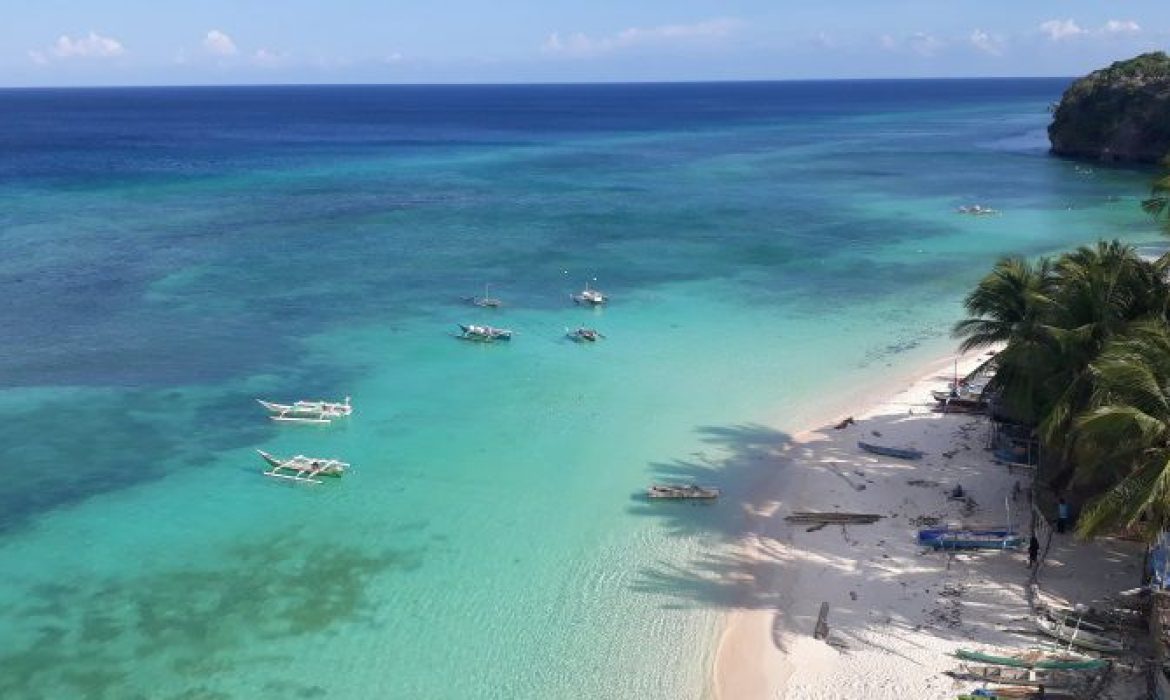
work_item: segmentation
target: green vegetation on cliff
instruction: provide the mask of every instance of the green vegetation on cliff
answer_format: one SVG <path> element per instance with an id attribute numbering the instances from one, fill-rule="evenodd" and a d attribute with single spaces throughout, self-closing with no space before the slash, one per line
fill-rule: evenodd
<path id="1" fill-rule="evenodd" d="M 1158 162 L 1170 153 L 1170 58 L 1164 52 L 1152 52 L 1119 62 L 1075 81 L 1064 93 L 1048 129 L 1052 152 L 1057 155 L 1123 162 Z"/>

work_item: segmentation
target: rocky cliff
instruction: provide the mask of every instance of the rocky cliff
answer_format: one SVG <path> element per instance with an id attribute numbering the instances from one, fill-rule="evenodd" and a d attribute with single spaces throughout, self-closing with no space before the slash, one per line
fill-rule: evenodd
<path id="1" fill-rule="evenodd" d="M 1116 63 L 1077 80 L 1065 92 L 1055 111 L 1053 121 L 1048 130 L 1052 154 L 1119 162 L 1158 162 L 1170 153 L 1170 58 L 1164 52 L 1154 52 Z"/>

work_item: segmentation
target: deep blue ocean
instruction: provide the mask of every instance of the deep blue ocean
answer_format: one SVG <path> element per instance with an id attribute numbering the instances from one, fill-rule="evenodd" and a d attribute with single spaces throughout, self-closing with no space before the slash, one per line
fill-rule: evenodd
<path id="1" fill-rule="evenodd" d="M 673 698 L 705 696 L 722 615 L 736 604 L 697 562 L 738 540 L 758 481 L 795 432 L 848 408 L 851 398 L 950 350 L 963 295 L 1001 254 L 1047 254 L 1108 236 L 1146 245 L 1158 237 L 1138 207 L 1150 173 L 1077 164 L 1047 156 L 1047 108 L 1069 83 L 1066 79 L 678 84 L 387 87 L 382 86 L 0 90 L 0 698 Z M 343 479 L 313 487 L 263 478 L 255 450 L 342 458 L 354 466 Z M 253 399 L 340 398 L 352 395 L 355 416 L 328 427 L 273 424 Z M 718 505 L 650 504 L 638 496 L 650 481 L 693 478 L 725 488 Z M 511 327 L 514 340 L 486 346 L 453 340 L 458 322 Z M 606 309 L 579 309 L 568 298 L 587 282 L 612 296 Z M 565 328 L 594 325 L 607 338 L 587 347 L 566 341 Z M 489 312 L 466 302 L 488 284 L 506 306 Z M 1000 209 L 998 217 L 958 216 L 956 207 L 977 203 Z"/>

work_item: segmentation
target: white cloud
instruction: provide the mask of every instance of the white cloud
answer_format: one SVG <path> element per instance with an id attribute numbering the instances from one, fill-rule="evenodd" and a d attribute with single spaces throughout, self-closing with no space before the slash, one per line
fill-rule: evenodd
<path id="1" fill-rule="evenodd" d="M 1057 18 L 1043 22 L 1039 26 L 1040 31 L 1048 36 L 1050 40 L 1055 41 L 1076 37 L 1088 33 L 1082 28 L 1072 19 L 1058 20 Z"/>
<path id="2" fill-rule="evenodd" d="M 217 29 L 213 29 L 208 32 L 203 40 L 202 45 L 205 51 L 211 54 L 219 56 L 230 56 L 238 53 L 238 49 L 235 43 L 229 35 Z"/>
<path id="3" fill-rule="evenodd" d="M 88 35 L 74 39 L 67 35 L 62 35 L 50 46 L 42 50 L 32 50 L 28 52 L 30 59 L 39 64 L 46 64 L 55 59 L 66 60 L 76 58 L 110 58 L 125 54 L 125 48 L 118 40 L 100 35 L 92 31 Z"/>
<path id="4" fill-rule="evenodd" d="M 1002 55 L 1003 51 L 1003 41 L 978 28 L 973 30 L 969 38 L 971 44 L 976 48 L 991 55 L 998 56 Z"/>
<path id="5" fill-rule="evenodd" d="M 592 38 L 583 33 L 577 32 L 562 36 L 558 33 L 552 33 L 544 41 L 541 48 L 546 53 L 583 55 L 602 53 L 642 45 L 722 38 L 736 30 L 740 24 L 738 20 L 727 18 L 722 18 L 686 25 L 665 25 L 649 28 L 628 28 L 608 37 Z"/>
<path id="6" fill-rule="evenodd" d="M 914 34 L 907 40 L 907 44 L 914 52 L 924 56 L 933 56 L 940 49 L 944 46 L 944 42 L 929 34 L 920 32 Z"/>
<path id="7" fill-rule="evenodd" d="M 1139 24 L 1131 20 L 1115 20 L 1111 19 L 1101 28 L 1101 32 L 1107 34 L 1131 34 L 1140 32 L 1141 28 Z"/>
<path id="8" fill-rule="evenodd" d="M 287 53 L 272 51 L 264 48 L 260 48 L 254 52 L 251 58 L 254 64 L 263 67 L 273 67 L 284 63 L 287 58 Z"/>
<path id="9" fill-rule="evenodd" d="M 889 34 L 884 34 L 879 37 L 879 43 L 882 49 L 894 52 L 900 52 L 904 50 L 908 50 L 921 56 L 930 57 L 936 54 L 948 44 L 931 34 L 923 32 L 917 32 L 903 38 L 896 37 Z"/>

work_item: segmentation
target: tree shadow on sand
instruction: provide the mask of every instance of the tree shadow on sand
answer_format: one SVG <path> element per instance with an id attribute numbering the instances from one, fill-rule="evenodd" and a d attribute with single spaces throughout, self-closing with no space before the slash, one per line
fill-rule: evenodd
<path id="1" fill-rule="evenodd" d="M 989 517 L 1002 517 L 1003 494 L 978 491 L 998 467 L 981 452 L 983 434 L 973 427 L 977 418 L 954 415 L 932 421 L 921 430 L 952 433 L 955 453 L 930 455 L 920 463 L 904 463 L 858 452 L 857 440 L 886 441 L 908 417 L 908 411 L 869 418 L 843 430 L 822 429 L 822 441 L 796 443 L 783 432 L 756 425 L 699 428 L 705 442 L 721 448 L 722 459 L 696 458 L 651 464 L 656 479 L 727 485 L 718 502 L 701 508 L 684 501 L 662 504 L 643 501 L 631 508 L 633 513 L 662 519 L 670 535 L 681 537 L 715 537 L 718 543 L 684 563 L 661 561 L 645 566 L 631 588 L 666 602 L 663 607 L 677 609 L 761 610 L 773 612 L 773 643 L 783 650 L 785 633 L 812 634 L 821 602 L 829 602 L 835 641 L 844 647 L 880 647 L 884 637 L 930 628 L 932 636 L 964 640 L 978 628 L 980 637 L 1020 644 L 1012 634 L 1026 627 L 1027 607 L 1016 604 L 1019 585 L 996 582 L 1027 579 L 1023 555 L 998 552 L 949 555 L 924 551 L 915 543 L 913 519 L 929 513 L 948 516 L 945 480 L 960 480 L 989 505 Z M 814 527 L 783 521 L 794 510 L 831 510 L 876 512 L 885 517 L 880 524 Z M 926 487 L 909 487 L 911 497 L 893 501 L 879 489 L 907 489 L 906 483 L 924 475 L 931 475 Z M 962 581 L 959 571 L 990 572 L 993 568 L 1001 572 L 976 581 Z M 814 489 L 800 484 L 804 477 L 817 479 Z M 945 590 L 923 581 L 948 580 Z M 964 613 L 978 608 L 978 619 L 966 620 Z M 912 615 L 896 615 L 892 609 L 922 611 Z M 809 599 L 796 600 L 794 590 L 805 590 Z"/>
<path id="2" fill-rule="evenodd" d="M 642 493 L 632 495 L 631 513 L 661 519 L 670 534 L 681 536 L 698 535 L 716 535 L 733 542 L 748 533 L 749 523 L 739 514 L 740 510 L 753 510 L 764 507 L 770 499 L 760 484 L 791 459 L 792 437 L 785 433 L 757 423 L 732 426 L 703 426 L 696 429 L 703 443 L 710 445 L 717 456 L 713 457 L 706 451 L 694 453 L 688 458 L 650 464 L 653 482 L 706 484 L 720 486 L 722 493 L 718 503 L 692 501 L 651 501 Z"/>

